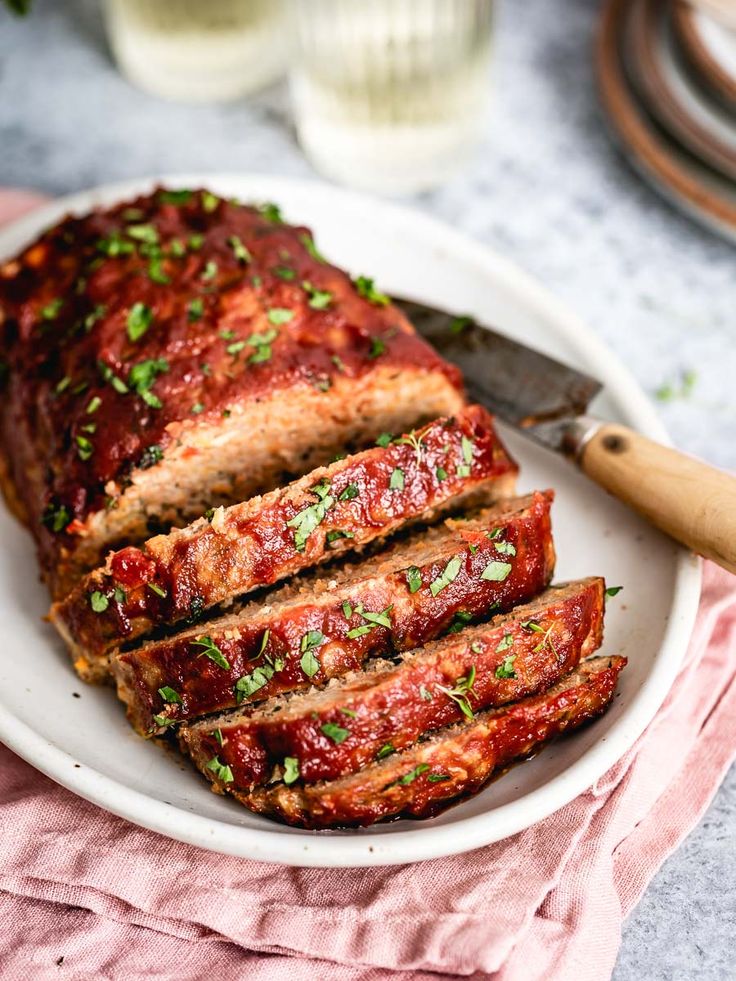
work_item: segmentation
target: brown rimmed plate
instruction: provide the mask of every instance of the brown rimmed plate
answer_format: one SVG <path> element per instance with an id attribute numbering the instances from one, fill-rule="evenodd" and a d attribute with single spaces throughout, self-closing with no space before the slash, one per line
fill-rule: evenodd
<path id="1" fill-rule="evenodd" d="M 692 78 L 710 96 L 736 117 L 736 34 L 694 8 L 685 0 L 679 0 L 673 5 L 671 15 L 673 32 L 678 51 Z"/>

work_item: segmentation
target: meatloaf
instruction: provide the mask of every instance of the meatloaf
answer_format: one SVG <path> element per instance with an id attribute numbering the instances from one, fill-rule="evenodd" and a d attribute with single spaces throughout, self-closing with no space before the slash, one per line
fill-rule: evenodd
<path id="1" fill-rule="evenodd" d="M 111 664 L 120 697 L 127 705 L 130 721 L 143 736 L 158 733 L 177 722 L 327 681 L 359 668 L 370 657 L 415 648 L 442 634 L 531 598 L 548 584 L 554 568 L 554 552 L 550 520 L 551 491 L 513 499 L 464 519 L 447 519 L 441 526 L 417 531 L 358 565 L 346 565 L 283 587 L 276 595 L 252 603 L 237 612 L 112 657 Z M 491 562 L 499 562 L 499 575 L 483 577 Z"/>
<path id="2" fill-rule="evenodd" d="M 299 827 L 315 829 L 369 825 L 381 820 L 400 816 L 421 818 L 433 816 L 463 795 L 477 792 L 498 771 L 540 749 L 554 737 L 578 727 L 602 714 L 613 699 L 617 678 L 626 663 L 626 657 L 592 657 L 545 693 L 490 711 L 443 730 L 399 753 L 391 754 L 354 774 L 321 783 L 303 784 L 295 758 L 284 759 L 278 782 L 248 791 L 238 790 L 230 768 L 215 755 L 208 770 L 216 793 L 229 792 L 250 809 Z"/>
<path id="3" fill-rule="evenodd" d="M 249 207 L 202 190 L 157 190 L 148 195 L 79 217 L 69 216 L 0 268 L 0 336 L 2 340 L 0 434 L 2 481 L 10 503 L 36 536 L 44 574 L 56 598 L 64 595 L 81 573 L 97 565 L 110 547 L 142 541 L 158 531 L 186 524 L 209 508 L 244 500 L 328 462 L 337 453 L 364 445 L 383 432 L 403 432 L 432 418 L 458 411 L 463 401 L 459 374 L 418 337 L 406 319 L 365 275 L 353 279 L 323 259 L 307 228 L 285 225 L 276 206 Z"/>
<path id="4" fill-rule="evenodd" d="M 232 771 L 233 787 L 246 790 L 273 780 L 286 757 L 296 759 L 302 779 L 307 783 L 329 780 L 354 772 L 377 759 L 410 746 L 423 735 L 474 714 L 479 709 L 510 702 L 545 690 L 600 646 L 602 634 L 604 587 L 602 579 L 592 579 L 547 590 L 537 599 L 483 625 L 469 628 L 404 655 L 397 666 L 381 659 L 364 672 L 355 672 L 324 690 L 270 700 L 258 708 L 229 712 L 182 728 L 181 743 L 204 774 L 212 773 L 209 764 L 215 756 Z"/>
<path id="5" fill-rule="evenodd" d="M 68 643 L 81 675 L 94 676 L 100 653 L 164 625 L 197 621 L 208 609 L 385 536 L 413 521 L 430 519 L 474 500 L 505 496 L 513 490 L 517 469 L 498 439 L 490 416 L 481 406 L 468 406 L 453 417 L 440 419 L 397 439 L 381 439 L 382 444 L 318 469 L 286 486 L 229 508 L 219 508 L 187 527 L 148 540 L 141 548 L 128 547 L 110 555 L 105 566 L 87 575 L 64 600 L 52 606 L 51 618 Z"/>

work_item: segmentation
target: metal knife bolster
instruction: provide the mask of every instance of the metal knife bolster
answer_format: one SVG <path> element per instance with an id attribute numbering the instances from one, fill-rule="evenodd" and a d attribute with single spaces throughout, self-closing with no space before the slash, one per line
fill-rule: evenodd
<path id="1" fill-rule="evenodd" d="M 600 420 L 588 415 L 580 415 L 535 424 L 520 429 L 541 444 L 574 460 L 579 460 L 586 445 L 603 424 Z"/>

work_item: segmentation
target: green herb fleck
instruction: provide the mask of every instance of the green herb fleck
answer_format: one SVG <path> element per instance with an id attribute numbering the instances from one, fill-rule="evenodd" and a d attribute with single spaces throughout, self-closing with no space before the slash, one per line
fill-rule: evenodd
<path id="1" fill-rule="evenodd" d="M 517 655 L 509 655 L 504 658 L 502 663 L 498 665 L 495 671 L 495 676 L 499 679 L 515 679 L 517 676 L 514 670 L 513 665 L 516 659 Z"/>
<path id="2" fill-rule="evenodd" d="M 493 560 L 490 561 L 481 574 L 481 579 L 488 581 L 493 581 L 500 582 L 506 580 L 512 569 L 512 564 Z"/>
<path id="3" fill-rule="evenodd" d="M 422 577 L 420 569 L 415 566 L 411 566 L 406 571 L 406 580 L 410 593 L 415 593 L 422 587 Z"/>
<path id="4" fill-rule="evenodd" d="M 217 755 L 215 756 L 206 764 L 206 768 L 213 772 L 218 779 L 224 783 L 229 783 L 233 782 L 234 778 L 231 768 L 227 765 L 222 764 Z"/>
<path id="5" fill-rule="evenodd" d="M 203 648 L 198 652 L 197 657 L 205 656 L 224 670 L 230 670 L 230 665 L 220 649 L 210 636 L 202 636 L 192 642 L 192 646 Z"/>
<path id="6" fill-rule="evenodd" d="M 283 781 L 287 786 L 292 784 L 300 777 L 299 768 L 299 762 L 297 758 L 288 756 L 284 758 L 283 769 Z"/>
<path id="7" fill-rule="evenodd" d="M 201 194 L 202 206 L 205 212 L 210 213 L 217 209 L 220 200 L 218 197 L 210 192 L 205 190 Z"/>
<path id="8" fill-rule="evenodd" d="M 92 456 L 94 449 L 92 442 L 86 437 L 81 435 L 77 435 L 76 440 L 78 456 L 84 461 L 88 460 Z"/>
<path id="9" fill-rule="evenodd" d="M 505 633 L 503 637 L 496 647 L 496 653 L 499 653 L 512 647 L 514 642 L 512 633 Z"/>
<path id="10" fill-rule="evenodd" d="M 150 245 L 158 243 L 159 238 L 157 230 L 151 224 L 139 224 L 135 225 L 129 225 L 126 230 L 128 236 L 136 240 Z"/>
<path id="11" fill-rule="evenodd" d="M 359 490 L 357 484 L 351 483 L 346 486 L 340 494 L 338 499 L 341 501 L 353 500 L 359 496 Z"/>
<path id="12" fill-rule="evenodd" d="M 419 776 L 431 768 L 428 764 L 423 763 L 418 765 L 411 771 L 400 778 L 397 783 L 401 785 L 406 785 L 410 784 Z"/>
<path id="13" fill-rule="evenodd" d="M 469 699 L 470 696 L 477 697 L 473 687 L 476 675 L 476 669 L 473 664 L 467 676 L 458 678 L 454 687 L 450 688 L 438 685 L 436 687 L 445 694 L 457 704 L 461 711 L 467 718 L 472 719 L 474 716 Z"/>
<path id="14" fill-rule="evenodd" d="M 267 312 L 268 322 L 276 326 L 282 325 L 291 321 L 294 316 L 294 311 L 289 309 L 276 307 L 277 308 L 270 308 Z"/>
<path id="15" fill-rule="evenodd" d="M 271 202 L 265 202 L 259 206 L 259 211 L 264 219 L 273 224 L 283 224 L 283 220 L 279 206 Z"/>
<path id="16" fill-rule="evenodd" d="M 457 578 L 462 567 L 463 558 L 460 554 L 450 559 L 442 573 L 430 584 L 430 589 L 432 596 L 436 596 L 453 581 Z"/>
<path id="17" fill-rule="evenodd" d="M 381 433 L 375 442 L 377 446 L 384 448 L 388 447 L 392 441 L 393 437 L 391 433 Z"/>
<path id="18" fill-rule="evenodd" d="M 41 520 L 43 525 L 56 533 L 63 531 L 71 521 L 72 517 L 70 511 L 63 505 L 56 506 L 49 504 L 43 513 Z"/>
<path id="19" fill-rule="evenodd" d="M 87 405 L 86 410 L 86 414 L 94 414 L 99 408 L 102 403 L 101 397 L 97 396 L 93 396 Z"/>
<path id="20" fill-rule="evenodd" d="M 150 582 L 146 584 L 150 590 L 154 593 L 161 598 L 165 598 L 167 596 L 167 592 L 164 588 L 153 582 Z"/>
<path id="21" fill-rule="evenodd" d="M 457 334 L 461 333 L 473 323 L 473 319 L 469 316 L 465 315 L 454 317 L 449 326 L 449 332 L 453 334 Z"/>
<path id="22" fill-rule="evenodd" d="M 185 204 L 189 202 L 192 196 L 192 192 L 187 189 L 182 189 L 178 190 L 163 190 L 159 192 L 158 198 L 161 203 L 165 203 L 177 205 Z"/>
<path id="23" fill-rule="evenodd" d="M 231 248 L 238 262 L 242 264 L 247 264 L 252 260 L 252 256 L 250 252 L 238 236 L 233 235 L 228 238 L 228 244 Z"/>
<path id="24" fill-rule="evenodd" d="M 605 593 L 605 597 L 613 597 L 617 595 L 623 588 L 623 586 L 615 586 L 606 588 Z"/>
<path id="25" fill-rule="evenodd" d="M 321 725 L 320 728 L 323 734 L 337 744 L 341 744 L 347 739 L 350 734 L 349 730 L 338 725 L 337 724 L 328 722 Z"/>
<path id="26" fill-rule="evenodd" d="M 403 470 L 397 467 L 392 472 L 389 483 L 389 490 L 403 490 L 405 486 L 405 476 Z"/>
<path id="27" fill-rule="evenodd" d="M 41 309 L 40 314 L 42 319 L 48 321 L 56 319 L 63 305 L 63 298 L 56 298 L 48 303 Z"/>
<path id="28" fill-rule="evenodd" d="M 447 471 L 442 467 L 436 467 L 436 473 L 437 479 L 441 482 L 447 479 Z"/>
<path id="29" fill-rule="evenodd" d="M 204 281 L 212 280 L 217 274 L 218 269 L 216 261 L 210 260 L 206 264 L 200 277 Z"/>
<path id="30" fill-rule="evenodd" d="M 183 700 L 175 690 L 169 686 L 164 686 L 158 689 L 158 693 L 164 702 L 172 704 L 174 703 L 183 704 Z"/>
<path id="31" fill-rule="evenodd" d="M 136 302 L 131 308 L 128 314 L 126 324 L 127 333 L 130 340 L 134 342 L 138 341 L 146 332 L 150 326 L 153 320 L 153 311 L 144 304 L 140 302 Z"/>
<path id="32" fill-rule="evenodd" d="M 303 551 L 308 537 L 324 519 L 328 510 L 335 503 L 335 499 L 330 493 L 330 486 L 327 481 L 323 481 L 311 487 L 311 491 L 320 499 L 315 503 L 308 506 L 287 521 L 287 526 L 294 528 L 294 546 L 297 551 Z"/>
<path id="33" fill-rule="evenodd" d="M 354 280 L 354 284 L 359 295 L 375 305 L 384 306 L 390 304 L 390 297 L 376 289 L 373 279 L 365 276 L 359 276 Z"/>
<path id="34" fill-rule="evenodd" d="M 246 343 L 255 348 L 254 353 L 249 356 L 248 362 L 253 364 L 267 362 L 272 356 L 272 344 L 278 336 L 278 330 L 272 329 L 262 334 L 254 333 L 248 338 Z"/>
<path id="35" fill-rule="evenodd" d="M 195 322 L 203 317 L 204 312 L 203 301 L 201 296 L 190 301 L 187 310 L 187 316 L 188 322 Z"/>
<path id="36" fill-rule="evenodd" d="M 308 306 L 313 309 L 322 310 L 328 308 L 333 298 L 331 292 L 324 290 L 320 290 L 308 281 L 302 281 L 302 287 L 309 296 Z"/>
<path id="37" fill-rule="evenodd" d="M 324 263 L 326 260 L 318 250 L 311 235 L 307 233 L 301 233 L 299 238 L 308 254 L 314 259 L 319 262 Z"/>
<path id="38" fill-rule="evenodd" d="M 103 593 L 96 590 L 89 595 L 89 602 L 92 610 L 96 613 L 101 613 L 108 609 L 109 603 L 108 597 Z"/>

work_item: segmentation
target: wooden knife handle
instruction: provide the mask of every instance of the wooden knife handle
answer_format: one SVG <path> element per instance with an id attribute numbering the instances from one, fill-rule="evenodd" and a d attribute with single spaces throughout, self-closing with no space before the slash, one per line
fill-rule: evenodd
<path id="1" fill-rule="evenodd" d="M 604 423 L 594 430 L 581 449 L 578 458 L 582 470 L 599 485 L 641 514 L 657 527 L 694 551 L 714 561 L 732 573 L 736 573 L 736 478 L 674 449 L 659 444 L 621 425 Z"/>

